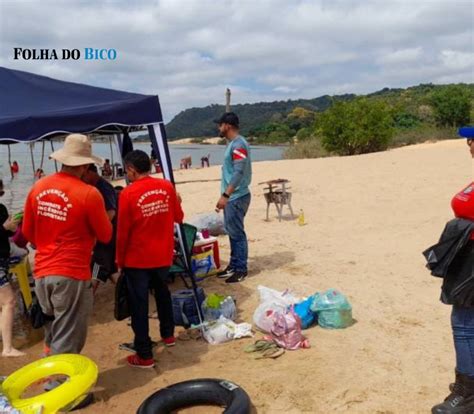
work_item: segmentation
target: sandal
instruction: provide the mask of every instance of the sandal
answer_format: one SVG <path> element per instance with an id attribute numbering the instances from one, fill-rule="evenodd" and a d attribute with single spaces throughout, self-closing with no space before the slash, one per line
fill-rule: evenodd
<path id="1" fill-rule="evenodd" d="M 285 349 L 284 348 L 280 348 L 278 346 L 267 349 L 264 352 L 259 354 L 254 357 L 256 359 L 263 359 L 268 358 L 275 359 L 284 354 L 285 353 Z"/>
<path id="2" fill-rule="evenodd" d="M 254 342 L 255 343 L 249 345 L 244 348 L 244 351 L 248 353 L 255 352 L 262 352 L 268 349 L 273 347 L 275 345 L 273 342 L 262 339 L 263 340 L 258 340 Z"/>

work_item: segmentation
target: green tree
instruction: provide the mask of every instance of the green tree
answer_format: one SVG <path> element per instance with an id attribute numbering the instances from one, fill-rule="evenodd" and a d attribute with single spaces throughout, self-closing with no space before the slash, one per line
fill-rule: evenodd
<path id="1" fill-rule="evenodd" d="M 471 102 L 471 98 L 469 90 L 459 85 L 450 85 L 434 91 L 432 95 L 432 106 L 433 106 L 436 123 L 440 126 L 451 127 L 456 127 L 468 124 L 470 120 Z"/>
<path id="2" fill-rule="evenodd" d="M 392 113 L 391 109 L 382 101 L 370 101 L 365 98 L 359 98 L 349 102 L 335 102 L 332 107 L 321 115 L 317 124 L 318 133 L 322 134 L 322 144 L 325 149 L 330 152 L 334 152 L 340 155 L 350 155 L 366 153 L 378 151 L 386 149 L 394 133 Z"/>

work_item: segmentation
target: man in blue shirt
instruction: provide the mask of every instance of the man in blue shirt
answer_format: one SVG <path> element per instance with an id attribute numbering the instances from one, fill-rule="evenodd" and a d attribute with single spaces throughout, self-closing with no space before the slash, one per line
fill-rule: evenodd
<path id="1" fill-rule="evenodd" d="M 229 264 L 224 271 L 218 273 L 218 277 L 226 278 L 226 283 L 234 283 L 243 281 L 247 277 L 248 245 L 247 238 L 244 228 L 244 219 L 249 207 L 251 196 L 249 188 L 252 174 L 251 167 L 250 147 L 246 140 L 239 133 L 239 118 L 232 112 L 226 112 L 216 121 L 218 125 L 220 137 L 226 138 L 229 142 L 226 148 L 222 169 L 221 194 L 216 206 L 216 211 L 223 210 L 225 227 L 230 239 L 231 255 Z"/>
<path id="2" fill-rule="evenodd" d="M 91 266 L 93 292 L 95 294 L 100 282 L 105 283 L 109 278 L 115 282 L 112 275 L 117 272 L 117 268 L 115 264 L 116 220 L 117 204 L 117 194 L 113 186 L 105 179 L 99 175 L 96 165 L 91 164 L 82 178 L 86 183 L 97 188 L 103 197 L 107 214 L 113 225 L 113 233 L 112 238 L 108 244 L 97 242 L 94 248 L 92 257 Z"/>

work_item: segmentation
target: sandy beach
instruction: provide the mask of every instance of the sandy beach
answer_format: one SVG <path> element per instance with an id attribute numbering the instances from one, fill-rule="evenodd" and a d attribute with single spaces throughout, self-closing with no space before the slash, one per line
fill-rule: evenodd
<path id="1" fill-rule="evenodd" d="M 423 249 L 436 242 L 444 225 L 452 216 L 450 202 L 453 195 L 472 179 L 472 164 L 464 140 L 451 140 L 396 149 L 390 151 L 350 157 L 260 162 L 253 165 L 252 201 L 246 222 L 250 255 L 250 275 L 243 283 L 229 286 L 213 277 L 201 283 L 207 293 L 224 293 L 236 296 L 240 321 L 252 322 L 252 315 L 258 303 L 257 286 L 261 284 L 280 290 L 290 287 L 297 294 L 303 296 L 334 287 L 346 294 L 351 302 L 356 323 L 348 329 L 334 331 L 313 327 L 305 332 L 311 343 L 311 349 L 288 351 L 276 360 L 254 360 L 242 350 L 252 339 L 244 339 L 213 347 L 202 340 L 179 341 L 174 348 L 157 347 L 157 369 L 149 371 L 136 370 L 125 365 L 124 360 L 128 353 L 118 350 L 118 343 L 132 339 L 131 327 L 113 319 L 113 287 L 109 284 L 98 291 L 87 344 L 83 352 L 98 364 L 100 373 L 96 389 L 97 403 L 80 412 L 133 413 L 147 396 L 164 386 L 184 380 L 203 377 L 223 378 L 236 382 L 249 393 L 256 413 L 425 413 L 448 394 L 448 385 L 454 376 L 454 356 L 449 320 L 450 308 L 439 302 L 440 280 L 431 276 L 424 266 Z M 220 167 L 177 171 L 178 191 L 182 194 L 185 216 L 212 211 L 219 194 Z M 271 221 L 265 222 L 265 204 L 262 188 L 256 183 L 275 178 L 290 179 L 294 211 L 304 210 L 307 225 L 300 226 L 288 217 L 278 223 L 275 209 L 271 209 Z M 28 357 L 14 360 L 0 359 L 0 376 L 40 357 L 42 347 L 39 343 L 26 349 Z M 219 237 L 221 257 L 225 264 L 229 251 L 227 237 Z M 156 320 L 151 320 L 152 338 L 159 339 Z M 202 408 L 185 412 L 214 413 L 222 410 Z M 171 289 L 181 288 L 178 281 Z"/>
<path id="2" fill-rule="evenodd" d="M 189 144 L 193 144 L 193 142 L 194 138 L 184 138 L 175 140 L 169 142 L 170 145 L 178 145 Z M 205 144 L 219 144 L 222 138 L 218 137 L 211 137 L 213 138 L 209 138 L 203 139 L 202 143 Z"/>

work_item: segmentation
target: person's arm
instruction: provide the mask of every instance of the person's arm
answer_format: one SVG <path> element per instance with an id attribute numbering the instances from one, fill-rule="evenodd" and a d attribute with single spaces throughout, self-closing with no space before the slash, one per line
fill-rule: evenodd
<path id="1" fill-rule="evenodd" d="M 233 171 L 231 179 L 228 185 L 225 190 L 224 194 L 222 194 L 216 206 L 216 211 L 224 209 L 229 199 L 232 194 L 240 184 L 243 178 L 246 166 L 250 161 L 248 157 L 248 152 L 243 144 L 236 144 L 232 151 L 232 155 Z"/>
<path id="2" fill-rule="evenodd" d="M 24 212 L 22 226 L 22 232 L 25 238 L 36 247 L 35 228 L 35 218 L 34 220 L 35 212 L 32 203 L 32 198 L 30 194 L 29 194 L 26 200 L 24 208 Z"/>
<path id="3" fill-rule="evenodd" d="M 119 198 L 119 203 L 117 223 L 116 248 L 116 259 L 117 267 L 120 269 L 124 267 L 124 263 L 126 250 L 128 242 L 129 234 L 132 222 L 131 221 L 131 213 L 128 198 L 127 191 L 122 191 Z"/>
<path id="4" fill-rule="evenodd" d="M 115 190 L 109 183 L 105 184 L 99 189 L 102 196 L 104 200 L 107 214 L 111 222 L 113 220 L 116 214 L 117 206 L 117 195 Z"/>
<path id="5" fill-rule="evenodd" d="M 92 187 L 91 187 L 87 197 L 87 202 L 86 206 L 88 214 L 88 220 L 93 230 L 95 236 L 101 243 L 108 243 L 112 237 L 112 225 L 107 215 L 104 202 L 102 197 L 98 190 Z"/>
<path id="6" fill-rule="evenodd" d="M 18 220 L 14 220 L 9 216 L 7 208 L 2 204 L 0 204 L 0 238 L 5 239 L 11 237 L 16 229 L 19 221 Z"/>

